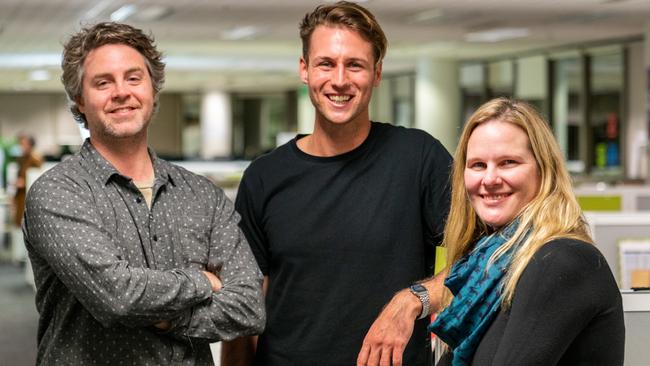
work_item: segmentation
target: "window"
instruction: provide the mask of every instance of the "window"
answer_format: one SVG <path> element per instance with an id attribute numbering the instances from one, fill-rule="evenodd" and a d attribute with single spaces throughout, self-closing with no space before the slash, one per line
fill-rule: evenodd
<path id="1" fill-rule="evenodd" d="M 593 54 L 589 59 L 591 78 L 589 94 L 589 134 L 588 138 L 591 143 L 589 160 L 591 164 L 591 171 L 592 175 L 607 177 L 618 177 L 623 175 L 621 153 L 621 145 L 622 141 L 621 124 L 624 81 L 624 56 L 620 49 L 616 49 Z"/>

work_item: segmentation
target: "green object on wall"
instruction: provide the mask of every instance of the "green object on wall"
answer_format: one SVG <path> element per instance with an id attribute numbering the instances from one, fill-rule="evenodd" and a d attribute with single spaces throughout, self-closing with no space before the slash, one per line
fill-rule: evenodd
<path id="1" fill-rule="evenodd" d="M 604 143 L 597 143 L 595 146 L 595 165 L 600 168 L 604 168 L 606 166 L 607 156 L 606 158 L 607 152 L 607 145 Z"/>
<path id="2" fill-rule="evenodd" d="M 594 195 L 592 196 L 579 196 L 577 197 L 579 205 L 580 205 L 583 211 L 622 211 L 622 200 L 621 196 L 611 195 Z"/>
<path id="3" fill-rule="evenodd" d="M 437 245 L 435 253 L 435 257 L 434 274 L 436 274 L 446 267 L 446 248 Z"/>

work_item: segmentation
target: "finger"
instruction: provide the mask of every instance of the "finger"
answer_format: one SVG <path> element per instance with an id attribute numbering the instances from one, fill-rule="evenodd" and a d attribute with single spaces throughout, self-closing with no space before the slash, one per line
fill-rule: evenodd
<path id="1" fill-rule="evenodd" d="M 381 354 L 381 348 L 377 347 L 373 347 L 372 349 L 371 347 L 370 355 L 368 359 L 367 364 L 369 366 L 375 366 L 379 365 Z"/>
<path id="2" fill-rule="evenodd" d="M 392 365 L 395 366 L 400 366 L 402 365 L 403 357 L 403 353 L 404 347 L 402 346 L 397 346 L 393 348 L 392 353 Z"/>
<path id="3" fill-rule="evenodd" d="M 382 366 L 391 366 L 390 363 L 392 359 L 392 349 L 389 347 L 382 347 L 381 352 L 381 357 L 379 365 Z"/>
<path id="4" fill-rule="evenodd" d="M 366 366 L 368 361 L 370 350 L 370 346 L 365 343 L 364 343 L 358 355 L 357 360 L 357 366 Z"/>

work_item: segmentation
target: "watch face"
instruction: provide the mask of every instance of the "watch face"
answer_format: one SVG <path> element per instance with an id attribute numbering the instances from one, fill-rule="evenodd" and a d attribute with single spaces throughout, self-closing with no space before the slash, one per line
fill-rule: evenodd
<path id="1" fill-rule="evenodd" d="M 414 292 L 425 292 L 427 291 L 425 287 L 421 284 L 414 284 L 410 286 L 410 289 Z"/>

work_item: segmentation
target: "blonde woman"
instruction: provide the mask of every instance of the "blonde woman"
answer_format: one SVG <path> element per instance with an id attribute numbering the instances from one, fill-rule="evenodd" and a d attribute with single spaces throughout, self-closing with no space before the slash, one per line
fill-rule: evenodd
<path id="1" fill-rule="evenodd" d="M 445 283 L 455 297 L 429 328 L 450 347 L 438 365 L 608 365 L 622 365 L 624 353 L 624 328 L 621 296 L 606 260 L 593 244 L 574 194 L 562 155 L 547 124 L 531 105 L 499 97 L 479 107 L 465 125 L 456 153 L 452 176 L 452 202 L 444 236 L 451 268 Z"/>

